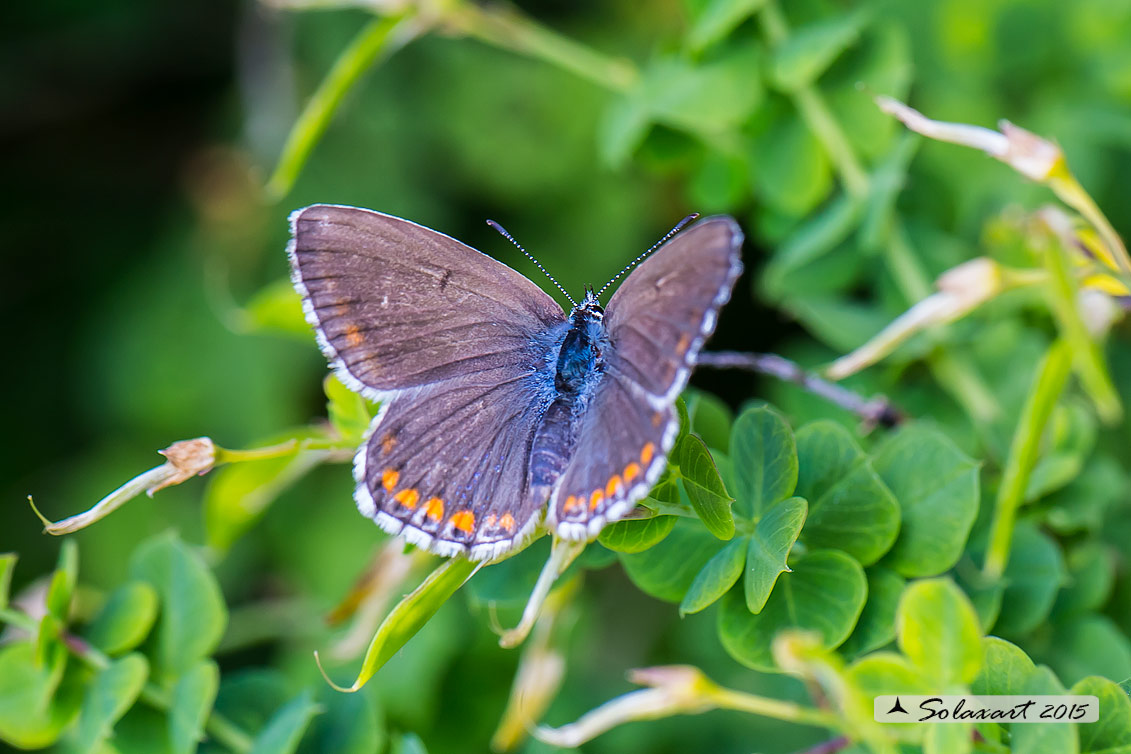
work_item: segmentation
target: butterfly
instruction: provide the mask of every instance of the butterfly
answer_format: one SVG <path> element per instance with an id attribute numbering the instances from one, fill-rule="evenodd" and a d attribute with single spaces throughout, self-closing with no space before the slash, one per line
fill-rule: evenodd
<path id="1" fill-rule="evenodd" d="M 386 531 L 442 556 L 464 555 L 473 560 L 493 560 L 524 543 L 539 523 L 566 540 L 594 539 L 605 524 L 623 518 L 659 479 L 680 427 L 675 402 L 742 269 L 739 253 L 744 236 L 732 217 L 703 218 L 662 245 L 632 271 L 603 307 L 592 289 L 568 313 L 535 283 L 502 263 L 442 233 L 390 215 L 348 206 L 312 205 L 290 215 L 292 280 L 320 345 L 336 374 L 347 386 L 380 406 L 353 461 L 357 508 Z"/>

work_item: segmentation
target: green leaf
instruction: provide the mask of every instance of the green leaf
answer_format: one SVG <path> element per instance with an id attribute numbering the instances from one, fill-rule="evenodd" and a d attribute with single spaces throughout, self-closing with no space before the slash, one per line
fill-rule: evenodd
<path id="1" fill-rule="evenodd" d="M 67 649 L 60 644 L 54 644 L 46 663 L 37 663 L 35 645 L 29 641 L 19 641 L 0 647 L 0 740 L 21 748 L 30 749 L 44 748 L 54 743 L 79 712 L 82 696 L 75 689 L 59 688 L 67 662 Z"/>
<path id="2" fill-rule="evenodd" d="M 267 508 L 284 491 L 325 458 L 325 451 L 299 451 L 276 457 L 229 464 L 211 473 L 203 503 L 206 536 L 209 547 L 223 552 L 261 518 Z M 265 446 L 322 437 L 322 432 L 309 427 L 269 437 L 259 445 Z"/>
<path id="3" fill-rule="evenodd" d="M 61 624 L 66 624 L 77 578 L 78 566 L 78 551 L 76 542 L 72 539 L 65 539 L 62 543 L 56 569 L 53 574 L 46 598 L 46 604 L 49 613 L 57 618 Z"/>
<path id="4" fill-rule="evenodd" d="M 799 465 L 798 495 L 807 499 L 809 504 L 808 520 L 801 534 L 801 541 L 814 548 L 832 547 L 848 553 L 865 566 L 875 562 L 891 547 L 899 530 L 900 522 L 899 505 L 848 431 L 832 421 L 820 421 L 805 426 L 796 434 Z"/>
<path id="5" fill-rule="evenodd" d="M 683 519 L 678 521 L 669 536 L 654 546 L 642 552 L 633 554 L 621 554 L 620 559 L 626 573 L 636 586 L 646 593 L 658 599 L 677 603 L 681 601 L 700 571 L 723 546 L 721 542 L 693 520 Z"/>
<path id="6" fill-rule="evenodd" d="M 710 393 L 698 390 L 684 391 L 688 397 L 687 406 L 691 430 L 701 437 L 710 449 L 728 453 L 733 417 L 730 409 L 722 400 Z"/>
<path id="7" fill-rule="evenodd" d="M 110 665 L 97 674 L 88 688 L 77 727 L 75 749 L 80 752 L 96 752 L 103 742 L 110 737 L 114 725 L 136 701 L 148 677 L 149 664 L 140 653 L 133 653 L 112 661 Z"/>
<path id="8" fill-rule="evenodd" d="M 18 557 L 17 553 L 2 553 L 0 556 L 0 610 L 8 608 L 11 580 L 12 576 Z"/>
<path id="9" fill-rule="evenodd" d="M 602 157 L 610 166 L 619 167 L 639 147 L 652 124 L 658 123 L 696 135 L 710 142 L 729 138 L 761 104 L 763 93 L 757 73 L 760 59 L 759 47 L 752 44 L 734 45 L 708 62 L 697 63 L 675 56 L 659 57 L 646 66 L 636 87 L 612 105 L 605 119 L 600 140 Z"/>
<path id="10" fill-rule="evenodd" d="M 991 636 L 984 638 L 981 643 L 982 659 L 979 675 L 970 684 L 971 692 L 981 695 L 1021 695 L 1028 686 L 1030 678 L 1037 668 L 1025 652 L 1013 644 L 997 637 Z"/>
<path id="11" fill-rule="evenodd" d="M 694 435 L 687 435 L 678 447 L 679 464 L 684 486 L 693 508 L 707 529 L 719 539 L 729 539 L 734 536 L 735 526 L 731 506 L 733 499 L 728 495 L 717 468 L 706 446 L 700 438 Z"/>
<path id="12" fill-rule="evenodd" d="M 827 154 L 817 138 L 798 117 L 787 113 L 768 122 L 766 128 L 749 142 L 748 163 L 751 167 L 751 185 L 756 194 L 774 210 L 790 217 L 803 217 L 816 208 L 828 195 L 833 187 L 832 171 Z"/>
<path id="13" fill-rule="evenodd" d="M 903 523 L 896 541 L 884 564 L 909 577 L 933 576 L 948 570 L 958 561 L 976 516 L 979 502 L 978 464 L 961 452 L 948 437 L 936 430 L 912 424 L 897 433 L 876 452 L 873 462 L 876 470 L 899 502 Z"/>
<path id="14" fill-rule="evenodd" d="M 964 594 L 949 579 L 935 579 L 915 582 L 904 591 L 897 610 L 896 621 L 897 640 L 901 650 L 926 676 L 937 684 L 940 690 L 970 683 L 978 674 L 983 658 L 980 629 L 974 608 Z"/>
<path id="15" fill-rule="evenodd" d="M 679 419 L 679 427 L 674 447 L 686 437 L 691 430 L 691 422 L 686 400 L 683 395 L 679 395 L 675 402 L 675 406 Z"/>
<path id="16" fill-rule="evenodd" d="M 670 468 L 665 468 L 658 480 L 649 493 L 649 498 L 663 504 L 676 505 L 680 505 L 681 501 L 678 483 L 678 477 L 671 473 Z M 643 504 L 648 505 L 647 500 Z"/>
<path id="17" fill-rule="evenodd" d="M 1042 723 L 1040 724 L 1019 724 L 1010 726 L 1012 754 L 1077 754 L 1079 750 L 1079 740 L 1073 723 Z M 1040 666 L 1031 674 L 1022 693 L 1028 695 L 1065 695 L 1064 687 L 1047 667 Z M 1101 718 L 1105 712 L 1101 710 Z"/>
<path id="18" fill-rule="evenodd" d="M 794 29 L 784 44 L 773 51 L 767 76 L 776 88 L 786 92 L 793 92 L 816 81 L 840 54 L 856 41 L 867 19 L 863 12 L 837 14 L 828 20 Z"/>
<path id="19" fill-rule="evenodd" d="M 379 626 L 367 650 L 360 672 L 351 687 L 338 689 L 352 692 L 361 689 L 376 672 L 427 623 L 436 612 L 482 565 L 460 557 L 455 557 L 442 562 L 417 588 L 398 603 Z"/>
<path id="20" fill-rule="evenodd" d="M 175 677 L 195 666 L 216 648 L 227 624 L 227 610 L 217 582 L 200 555 L 172 534 L 163 534 L 144 542 L 133 554 L 129 570 L 131 577 L 152 584 L 160 599 L 161 609 L 154 640 L 155 673 L 169 677 Z"/>
<path id="21" fill-rule="evenodd" d="M 735 45 L 711 60 L 700 64 L 677 57 L 662 57 L 652 62 L 643 73 L 639 97 L 654 121 L 688 132 L 711 135 L 738 128 L 761 103 L 763 95 L 759 79 L 760 51 L 756 44 Z"/>
<path id="22" fill-rule="evenodd" d="M 937 724 L 927 726 L 923 743 L 923 754 L 968 754 L 973 751 L 973 738 L 974 726 L 969 723 L 956 723 L 952 722 L 948 724 Z"/>
<path id="23" fill-rule="evenodd" d="M 852 663 L 845 672 L 846 678 L 866 697 L 891 694 L 908 695 L 930 694 L 936 691 L 923 676 L 921 672 L 903 656 L 893 652 L 875 652 Z"/>
<path id="24" fill-rule="evenodd" d="M 427 754 L 427 749 L 419 737 L 413 733 L 406 733 L 400 737 L 393 749 L 393 754 Z"/>
<path id="25" fill-rule="evenodd" d="M 721 551 L 716 554 L 698 574 L 683 599 L 679 608 L 681 616 L 699 612 L 715 602 L 734 586 L 742 575 L 747 553 L 748 543 L 745 538 L 739 538 L 730 541 Z"/>
<path id="26" fill-rule="evenodd" d="M 243 309 L 243 319 L 246 329 L 250 332 L 269 332 L 296 335 L 308 341 L 310 337 L 310 326 L 306 321 L 303 311 L 301 300 L 289 279 L 283 278 L 266 285 L 255 294 Z"/>
<path id="27" fill-rule="evenodd" d="M 343 442 L 353 445 L 360 444 L 371 420 L 369 409 L 365 399 L 345 386 L 334 374 L 330 374 L 323 380 L 323 388 L 328 400 L 327 409 L 329 420 Z"/>
<path id="28" fill-rule="evenodd" d="M 674 527 L 678 517 L 671 515 L 658 515 L 645 519 L 623 520 L 605 527 L 598 536 L 599 543 L 605 547 L 616 552 L 635 553 L 649 549 L 669 535 Z"/>
<path id="29" fill-rule="evenodd" d="M 695 15 L 687 35 L 687 44 L 692 51 L 698 53 L 726 38 L 733 30 L 761 8 L 766 0 L 708 0 Z"/>
<path id="30" fill-rule="evenodd" d="M 730 443 L 736 494 L 739 506 L 755 520 L 759 519 L 776 503 L 791 496 L 796 488 L 798 477 L 798 461 L 796 445 L 791 428 L 782 416 L 772 409 L 764 407 L 746 410 L 734 421 Z"/>
<path id="31" fill-rule="evenodd" d="M 306 729 L 319 708 L 314 702 L 309 690 L 305 690 L 296 697 L 279 709 L 268 722 L 263 731 L 256 738 L 250 754 L 292 754 L 297 748 Z"/>
<path id="32" fill-rule="evenodd" d="M 900 575 L 880 565 L 874 565 L 866 569 L 868 585 L 868 598 L 863 611 L 852 634 L 840 649 L 841 654 L 849 657 L 866 653 L 884 646 L 895 638 L 895 623 L 897 610 L 906 582 Z"/>
<path id="33" fill-rule="evenodd" d="M 795 561 L 792 572 L 782 575 L 763 610 L 757 615 L 751 614 L 741 591 L 733 590 L 722 600 L 718 616 L 717 629 L 723 645 L 736 660 L 753 669 L 765 671 L 777 670 L 771 652 L 773 638 L 782 630 L 795 629 L 815 632 L 820 638 L 822 647 L 829 649 L 839 646 L 851 633 L 865 602 L 867 586 L 863 569 L 855 560 L 839 550 L 810 551 Z"/>
<path id="34" fill-rule="evenodd" d="M 828 347 L 838 351 L 850 351 L 862 345 L 884 328 L 891 316 L 873 302 L 866 303 L 844 297 L 839 294 L 791 295 L 782 302 L 786 309 L 816 338 Z M 825 261 L 834 262 L 838 255 L 830 255 Z"/>
<path id="35" fill-rule="evenodd" d="M 324 710 L 313 722 L 299 749 L 300 754 L 377 754 L 385 751 L 386 734 L 382 706 L 374 693 L 342 694 L 326 688 L 318 700 Z"/>
<path id="36" fill-rule="evenodd" d="M 763 275 L 762 286 L 771 300 L 780 300 L 788 295 L 796 295 L 797 289 L 794 278 L 815 266 L 814 263 L 841 245 L 859 223 L 864 211 L 864 201 L 843 194 L 831 200 L 819 210 L 804 220 L 779 247 L 766 267 Z M 887 322 L 880 322 L 877 327 L 868 331 L 865 338 L 879 331 Z"/>
<path id="37" fill-rule="evenodd" d="M 158 612 L 158 594 L 150 584 L 140 581 L 131 581 L 115 589 L 84 634 L 87 640 L 107 654 L 114 656 L 130 651 L 142 643 L 154 625 Z"/>
<path id="38" fill-rule="evenodd" d="M 1094 676 L 1081 679 L 1071 688 L 1070 693 L 1076 695 L 1094 695 L 1099 699 L 1100 718 L 1096 723 L 1076 724 L 1082 754 L 1125 754 L 1131 750 L 1131 698 L 1117 684 L 1106 678 Z"/>
<path id="39" fill-rule="evenodd" d="M 1099 609 L 1110 597 L 1114 583 L 1115 571 L 1115 561 L 1113 555 L 1103 543 L 1088 540 L 1067 553 L 1068 582 L 1058 594 L 1053 607 L 1053 616 L 1062 617 Z"/>
<path id="40" fill-rule="evenodd" d="M 1006 587 L 1003 595 L 1001 613 L 994 627 L 995 634 L 1023 636 L 1041 625 L 1049 615 L 1057 594 L 1066 577 L 1062 555 L 1058 544 L 1029 521 L 1020 521 L 1014 529 L 1012 546 L 1004 577 Z"/>
<path id="41" fill-rule="evenodd" d="M 212 710 L 219 687 L 220 675 L 218 666 L 211 660 L 204 660 L 180 677 L 172 689 L 168 717 L 168 743 L 171 754 L 190 754 L 196 751 L 198 744 L 204 739 L 204 726 Z"/>
<path id="42" fill-rule="evenodd" d="M 756 525 L 754 534 L 750 539 L 746 563 L 744 590 L 747 607 L 752 614 L 761 612 L 770 596 L 780 575 L 789 571 L 787 564 L 788 557 L 804 525 L 808 509 L 807 502 L 801 498 L 790 498 L 779 503 L 771 508 Z"/>
<path id="43" fill-rule="evenodd" d="M 1131 678 L 1131 642 L 1109 616 L 1094 614 L 1083 614 L 1053 624 L 1052 636 L 1047 649 L 1041 656 L 1065 683 L 1073 683 L 1089 675 L 1100 674 L 1116 679 Z"/>

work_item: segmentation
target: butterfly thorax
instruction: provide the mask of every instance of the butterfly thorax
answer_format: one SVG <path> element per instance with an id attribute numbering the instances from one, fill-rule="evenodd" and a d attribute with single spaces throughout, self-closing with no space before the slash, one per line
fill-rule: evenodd
<path id="1" fill-rule="evenodd" d="M 587 387 L 598 378 L 603 366 L 603 350 L 607 337 L 603 320 L 603 311 L 598 304 L 587 301 L 571 312 L 570 326 L 559 350 L 554 386 L 562 398 L 582 395 Z"/>

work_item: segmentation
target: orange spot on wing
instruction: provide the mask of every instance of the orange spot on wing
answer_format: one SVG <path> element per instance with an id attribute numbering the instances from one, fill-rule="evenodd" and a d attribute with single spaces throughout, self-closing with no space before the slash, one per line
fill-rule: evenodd
<path id="1" fill-rule="evenodd" d="M 639 465 L 635 462 L 631 462 L 626 465 L 623 474 L 626 483 L 630 482 L 640 475 L 641 469 Z"/>
<path id="2" fill-rule="evenodd" d="M 396 440 L 392 433 L 387 433 L 382 436 L 381 443 L 382 451 L 386 454 L 391 453 L 396 444 Z"/>
<path id="3" fill-rule="evenodd" d="M 508 512 L 502 515 L 500 519 L 499 524 L 502 528 L 508 532 L 511 532 L 515 529 L 516 523 L 515 519 L 512 514 Z"/>
<path id="4" fill-rule="evenodd" d="M 594 490 L 591 495 L 589 504 L 590 510 L 594 510 L 604 501 L 604 493 L 600 490 Z"/>
<path id="5" fill-rule="evenodd" d="M 381 482 L 386 491 L 391 492 L 395 489 L 399 477 L 399 473 L 392 469 L 386 469 L 382 474 Z"/>
<path id="6" fill-rule="evenodd" d="M 474 514 L 469 510 L 462 510 L 453 514 L 450 520 L 453 527 L 464 532 L 469 535 L 473 533 L 475 520 Z"/>
<path id="7" fill-rule="evenodd" d="M 648 465 L 654 456 L 655 448 L 653 443 L 649 442 L 644 445 L 641 451 L 641 461 L 643 465 Z"/>
<path id="8" fill-rule="evenodd" d="M 610 498 L 615 497 L 617 490 L 621 485 L 621 479 L 618 475 L 614 475 L 608 480 L 605 490 L 605 495 Z"/>
<path id="9" fill-rule="evenodd" d="M 441 499 L 433 497 L 427 501 L 424 510 L 427 517 L 437 522 L 443 518 L 444 512 L 444 504 Z"/>
<path id="10" fill-rule="evenodd" d="M 675 350 L 682 355 L 690 344 L 691 338 L 689 334 L 685 333 L 680 336 Z"/>
<path id="11" fill-rule="evenodd" d="M 418 505 L 420 494 L 415 488 L 408 488 L 397 492 L 394 496 L 395 500 L 408 509 L 413 509 Z"/>
<path id="12" fill-rule="evenodd" d="M 654 412 L 652 416 L 652 423 L 654 427 L 658 427 L 663 420 L 663 415 L 659 412 Z"/>
<path id="13" fill-rule="evenodd" d="M 345 329 L 345 333 L 347 344 L 352 347 L 356 348 L 362 345 L 363 339 L 358 325 L 354 324 L 349 324 Z"/>
<path id="14" fill-rule="evenodd" d="M 563 511 L 567 512 L 579 506 L 584 504 L 584 499 L 579 499 L 578 497 L 570 495 L 563 504 Z"/>
<path id="15" fill-rule="evenodd" d="M 496 514 L 492 513 L 487 516 L 485 523 L 485 527 L 489 529 L 494 528 L 496 524 L 497 520 Z"/>

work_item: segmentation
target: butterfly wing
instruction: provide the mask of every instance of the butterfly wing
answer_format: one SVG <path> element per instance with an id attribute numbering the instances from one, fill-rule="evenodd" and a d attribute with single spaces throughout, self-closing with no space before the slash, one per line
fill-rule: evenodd
<path id="1" fill-rule="evenodd" d="M 608 303 L 605 320 L 611 345 L 606 354 L 604 374 L 589 405 L 578 434 L 576 451 L 551 498 L 548 522 L 556 527 L 559 535 L 573 540 L 595 537 L 606 522 L 622 518 L 637 501 L 645 497 L 665 467 L 666 457 L 678 432 L 678 418 L 672 404 L 685 386 L 699 351 L 714 329 L 719 309 L 725 304 L 742 269 L 739 253 L 744 235 L 730 217 L 713 217 L 700 221 L 667 243 L 630 274 Z"/>
<path id="2" fill-rule="evenodd" d="M 477 559 L 491 558 L 508 549 L 534 526 L 539 510 L 526 495 L 529 443 L 539 417 L 553 395 L 553 370 L 549 357 L 569 326 L 560 307 L 532 282 L 504 265 L 447 236 L 398 218 L 352 207 L 316 205 L 292 214 L 291 275 L 323 349 L 340 378 L 358 392 L 382 404 L 354 461 L 358 509 L 388 531 L 445 556 L 464 552 Z"/>
<path id="3" fill-rule="evenodd" d="M 307 319 L 315 329 L 324 352 L 344 381 L 367 397 L 378 401 L 389 391 L 402 390 L 501 367 L 515 366 L 515 359 L 533 335 L 565 322 L 564 314 L 554 300 L 525 277 L 501 263 L 445 235 L 399 218 L 349 206 L 315 205 L 291 214 L 292 240 L 289 247 L 293 281 L 302 298 Z"/>

